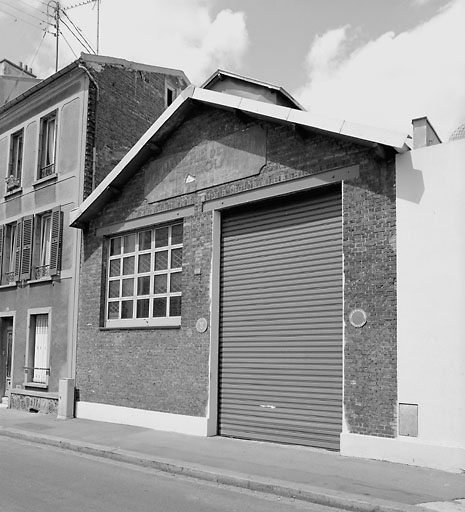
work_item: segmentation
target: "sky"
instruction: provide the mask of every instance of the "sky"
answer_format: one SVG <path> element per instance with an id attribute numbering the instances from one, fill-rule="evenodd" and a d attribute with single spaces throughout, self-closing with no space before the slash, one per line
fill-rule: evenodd
<path id="1" fill-rule="evenodd" d="M 200 85 L 219 68 L 280 86 L 294 96 L 307 110 L 318 114 L 411 134 L 411 119 L 427 115 L 443 142 L 447 141 L 452 131 L 465 121 L 465 0 L 101 0 L 97 6 L 97 0 L 60 0 L 61 14 L 59 45 L 59 69 L 78 58 L 82 51 L 89 53 L 97 50 L 97 24 L 99 54 L 183 70 L 194 85 Z M 0 57 L 30 65 L 37 77 L 44 78 L 55 72 L 55 30 L 53 17 L 56 0 L 0 0 Z M 84 37 L 87 50 L 78 42 Z"/>

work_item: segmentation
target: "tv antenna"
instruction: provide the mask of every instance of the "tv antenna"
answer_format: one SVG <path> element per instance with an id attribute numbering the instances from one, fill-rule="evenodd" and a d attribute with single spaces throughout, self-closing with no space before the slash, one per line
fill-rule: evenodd
<path id="1" fill-rule="evenodd" d="M 64 22 L 63 23 L 84 48 L 91 53 L 99 54 L 100 10 L 100 0 L 89 0 L 80 2 L 70 6 L 64 7 L 61 5 L 59 0 L 49 0 L 47 4 L 47 14 L 53 18 L 55 22 L 55 31 L 54 35 L 56 39 L 56 45 L 55 72 L 58 72 L 59 54 L 60 21 Z M 89 4 L 92 3 L 97 5 L 97 25 L 96 52 L 92 47 L 80 30 L 71 20 L 66 13 L 67 10 Z M 62 13 L 66 19 L 67 18 L 76 31 L 71 28 L 62 17 Z M 50 13 L 50 8 L 54 11 L 52 16 Z"/>

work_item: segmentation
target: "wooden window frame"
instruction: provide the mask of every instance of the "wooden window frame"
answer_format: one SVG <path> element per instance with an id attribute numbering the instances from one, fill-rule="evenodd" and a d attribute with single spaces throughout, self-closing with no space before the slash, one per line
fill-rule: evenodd
<path id="1" fill-rule="evenodd" d="M 0 226 L 0 286 L 9 286 L 16 285 L 16 280 L 15 276 L 16 272 L 15 266 L 16 262 L 16 248 L 17 222 L 3 225 Z"/>
<path id="2" fill-rule="evenodd" d="M 58 110 L 54 110 L 45 116 L 41 118 L 40 123 L 39 148 L 38 163 L 38 180 L 53 176 L 56 172 L 57 140 L 58 138 Z M 49 139 L 49 132 L 48 128 L 52 120 L 54 123 L 53 134 L 54 136 L 52 149 L 50 148 Z M 43 160 L 51 154 L 52 156 L 49 161 Z"/>
<path id="3" fill-rule="evenodd" d="M 7 193 L 12 192 L 21 187 L 22 170 L 23 166 L 24 152 L 24 129 L 20 129 L 11 135 L 10 140 L 10 154 L 8 170 L 8 175 L 6 179 Z"/>

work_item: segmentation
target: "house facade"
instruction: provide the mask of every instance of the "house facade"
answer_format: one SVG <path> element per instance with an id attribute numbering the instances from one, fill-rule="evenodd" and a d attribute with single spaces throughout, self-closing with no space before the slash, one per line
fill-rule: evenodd
<path id="1" fill-rule="evenodd" d="M 407 136 L 342 121 L 324 119 L 298 109 L 299 105 L 278 89 L 242 78 L 247 94 L 241 95 L 240 77 L 227 74 L 219 80 L 215 75 L 201 88 L 190 87 L 170 106 L 86 200 L 70 216 L 72 226 L 82 229 L 83 253 L 80 286 L 76 380 L 78 417 L 137 425 L 197 435 L 218 435 L 342 450 L 346 434 L 394 440 L 398 435 L 396 240 L 396 155 L 409 151 Z"/>
<path id="2" fill-rule="evenodd" d="M 167 106 L 168 94 L 175 95 L 189 83 L 183 72 L 110 58 L 83 54 L 80 59 L 0 107 L 0 255 L 0 395 L 10 407 L 47 412 L 57 412 L 59 380 L 74 378 L 75 368 L 77 321 L 77 286 L 80 264 L 81 233 L 69 227 L 69 213 L 83 201 Z"/>

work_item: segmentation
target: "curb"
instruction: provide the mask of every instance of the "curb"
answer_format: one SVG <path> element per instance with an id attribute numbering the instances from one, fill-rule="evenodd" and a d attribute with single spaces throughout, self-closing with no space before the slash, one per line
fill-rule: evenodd
<path id="1" fill-rule="evenodd" d="M 276 479 L 265 479 L 251 475 L 247 475 L 221 470 L 221 471 L 203 466 L 192 464 L 187 465 L 183 462 L 169 459 L 147 457 L 142 454 L 94 444 L 60 438 L 43 434 L 37 434 L 0 426 L 0 435 L 11 438 L 55 447 L 84 454 L 152 469 L 168 473 L 263 493 L 301 500 L 319 505 L 346 510 L 352 512 L 432 512 L 419 505 L 411 505 L 332 490 L 306 485 L 295 487 Z"/>

